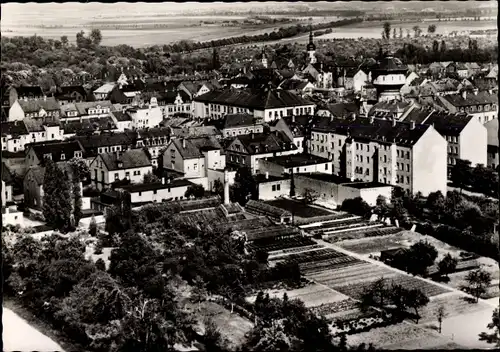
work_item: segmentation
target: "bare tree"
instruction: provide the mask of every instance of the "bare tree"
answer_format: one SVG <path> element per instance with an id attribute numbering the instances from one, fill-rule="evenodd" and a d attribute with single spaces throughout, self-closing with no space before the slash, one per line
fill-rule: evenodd
<path id="1" fill-rule="evenodd" d="M 438 332 L 439 331 L 440 334 L 442 330 L 442 323 L 443 319 L 447 316 L 447 313 L 444 306 L 442 305 L 441 305 L 437 308 L 436 312 L 436 316 L 439 324 Z"/>

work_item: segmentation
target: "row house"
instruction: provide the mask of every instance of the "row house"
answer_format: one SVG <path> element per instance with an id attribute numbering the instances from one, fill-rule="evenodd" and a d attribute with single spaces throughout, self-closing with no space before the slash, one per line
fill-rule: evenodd
<path id="1" fill-rule="evenodd" d="M 89 165 L 98 155 L 104 153 L 123 152 L 134 147 L 134 135 L 132 132 L 128 133 L 122 132 L 103 132 L 100 134 L 89 134 L 81 136 L 75 136 L 74 139 L 83 147 L 83 156 Z"/>
<path id="2" fill-rule="evenodd" d="M 250 90 L 242 90 L 226 89 L 222 91 L 213 91 L 197 97 L 194 100 L 194 104 L 195 116 L 205 119 L 208 118 L 221 118 L 227 114 L 242 113 L 247 113 L 266 122 L 278 119 L 284 116 L 313 114 L 315 106 L 315 104 L 295 94 L 283 90 L 271 89 L 266 89 L 258 91 Z"/>
<path id="3" fill-rule="evenodd" d="M 29 144 L 26 147 L 26 152 L 25 163 L 27 168 L 34 166 L 42 165 L 43 167 L 45 159 L 50 159 L 55 162 L 64 162 L 73 158 L 82 158 L 84 150 L 78 141 L 52 141 L 48 142 L 45 142 Z"/>
<path id="4" fill-rule="evenodd" d="M 17 120 L 9 122 L 3 122 L 1 126 L 2 132 L 2 150 L 6 150 L 12 152 L 24 151 L 26 145 L 30 143 L 45 142 L 65 139 L 64 138 L 64 132 L 59 123 L 51 120 L 46 121 L 43 119 L 33 119 L 29 118 L 22 121 Z"/>
<path id="5" fill-rule="evenodd" d="M 55 99 L 58 101 L 61 106 L 70 103 L 84 102 L 90 100 L 94 100 L 89 95 L 83 86 L 79 85 L 75 86 L 65 86 L 57 87 L 56 91 L 54 95 Z"/>
<path id="6" fill-rule="evenodd" d="M 106 189 L 111 187 L 113 183 L 125 180 L 131 183 L 142 183 L 145 174 L 152 172 L 152 165 L 150 160 L 145 151 L 141 149 L 133 149 L 122 152 L 118 151 L 99 154 L 91 163 L 89 167 L 91 174 L 91 182 L 100 190 Z"/>
<path id="7" fill-rule="evenodd" d="M 318 121 L 311 131 L 311 154 L 330 159 L 333 163 L 334 173 L 339 176 L 344 177 L 352 181 L 375 182 L 397 186 L 412 194 L 419 192 L 425 195 L 439 190 L 445 194 L 447 187 L 446 161 L 447 155 L 447 142 L 432 126 L 401 122 L 376 119 L 372 118 L 340 119 L 325 119 Z"/>
<path id="8" fill-rule="evenodd" d="M 155 96 L 158 104 L 165 118 L 173 116 L 177 114 L 186 114 L 191 116 L 193 112 L 193 104 L 192 99 L 186 92 L 179 90 L 175 91 L 168 91 L 160 93 Z"/>
<path id="9" fill-rule="evenodd" d="M 294 116 L 288 116 L 269 122 L 270 132 L 279 131 L 285 134 L 293 143 L 297 148 L 297 153 L 302 153 L 306 148 L 306 138 L 308 135 L 308 130 L 312 117 L 310 116 Z"/>
<path id="10" fill-rule="evenodd" d="M 160 156 L 161 150 L 165 148 L 170 141 L 171 135 L 171 128 L 158 127 L 156 128 L 151 128 L 133 131 L 135 132 L 135 148 L 147 148 L 153 167 L 159 167 L 158 160 Z"/>
<path id="11" fill-rule="evenodd" d="M 6 106 L 11 107 L 18 100 L 30 101 L 33 100 L 43 100 L 46 96 L 41 87 L 39 86 L 20 86 L 18 87 L 13 87 L 9 88 L 8 93 L 4 96 L 8 98 L 8 100 L 2 102 L 2 106 Z"/>
<path id="12" fill-rule="evenodd" d="M 346 118 L 350 117 L 354 114 L 359 116 L 359 106 L 355 103 L 335 103 L 331 104 L 327 104 L 324 106 L 318 108 L 316 114 L 318 116 L 322 116 L 332 118 Z"/>
<path id="13" fill-rule="evenodd" d="M 158 105 L 150 104 L 146 106 L 128 108 L 126 111 L 131 118 L 131 125 L 132 129 L 138 129 L 151 128 L 158 127 L 163 120 L 163 115 L 162 111 Z"/>
<path id="14" fill-rule="evenodd" d="M 221 145 L 215 137 L 211 136 L 210 137 L 192 138 L 178 138 L 172 139 L 165 149 L 162 159 L 164 169 L 168 169 L 183 173 L 185 178 L 190 179 L 207 177 L 208 170 L 223 170 L 226 166 L 226 158 Z"/>
<path id="15" fill-rule="evenodd" d="M 51 97 L 43 97 L 42 99 L 32 100 L 16 100 L 11 106 L 9 110 L 9 121 L 20 120 L 27 118 L 39 118 L 50 117 L 59 118 L 60 112 L 60 106 L 58 102 L 55 98 Z"/>
<path id="16" fill-rule="evenodd" d="M 490 91 L 483 91 L 479 92 L 476 88 L 472 93 L 467 92 L 467 90 L 463 90 L 461 94 L 455 94 L 444 96 L 438 96 L 437 99 L 439 104 L 452 113 L 464 113 L 472 115 L 481 123 L 485 123 L 491 120 L 498 118 L 498 96 Z"/>
<path id="17" fill-rule="evenodd" d="M 259 159 L 283 155 L 298 154 L 298 149 L 290 138 L 284 133 L 280 131 L 236 136 L 228 145 L 226 149 L 226 159 L 227 163 L 238 167 L 248 167 L 254 175 L 259 171 Z"/>
<path id="18" fill-rule="evenodd" d="M 330 65 L 325 65 L 322 63 L 310 63 L 302 70 L 302 74 L 307 74 L 311 75 L 314 79 L 316 88 L 325 89 L 331 89 L 334 85 L 334 75 L 333 77 L 334 68 Z"/>
<path id="19" fill-rule="evenodd" d="M 16 121 L 4 122 L 1 123 L 2 145 L 2 150 L 6 150 L 12 152 L 24 151 L 23 150 L 29 135 L 26 127 L 24 121 Z"/>
<path id="20" fill-rule="evenodd" d="M 239 135 L 246 135 L 252 133 L 262 133 L 264 127 L 261 119 L 255 118 L 252 114 L 242 113 L 240 114 L 227 114 L 224 118 L 224 124 L 222 129 L 222 133 L 225 138 L 231 137 Z"/>

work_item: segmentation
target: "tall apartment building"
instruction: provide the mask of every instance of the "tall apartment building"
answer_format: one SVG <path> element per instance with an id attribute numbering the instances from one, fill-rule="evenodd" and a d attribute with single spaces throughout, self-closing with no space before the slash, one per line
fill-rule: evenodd
<path id="1" fill-rule="evenodd" d="M 447 141 L 430 125 L 417 125 L 413 123 L 409 123 L 368 118 L 345 119 L 325 118 L 316 120 L 311 130 L 310 149 L 311 154 L 332 160 L 334 170 L 334 174 L 353 180 L 359 180 L 369 182 L 378 182 L 398 186 L 412 194 L 420 192 L 425 196 L 432 192 L 439 191 L 445 193 L 447 188 Z"/>

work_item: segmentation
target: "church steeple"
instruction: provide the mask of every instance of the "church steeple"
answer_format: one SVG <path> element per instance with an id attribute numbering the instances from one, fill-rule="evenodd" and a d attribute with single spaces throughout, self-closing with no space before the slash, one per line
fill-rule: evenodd
<path id="1" fill-rule="evenodd" d="M 262 64 L 266 69 L 268 67 L 268 63 L 267 58 L 264 47 L 263 46 L 262 52 L 262 56 L 261 60 Z"/>
<path id="2" fill-rule="evenodd" d="M 307 46 L 307 51 L 309 56 L 310 62 L 311 63 L 313 64 L 316 63 L 316 59 L 315 54 L 316 47 L 313 41 L 312 25 L 310 28 L 309 42 Z"/>

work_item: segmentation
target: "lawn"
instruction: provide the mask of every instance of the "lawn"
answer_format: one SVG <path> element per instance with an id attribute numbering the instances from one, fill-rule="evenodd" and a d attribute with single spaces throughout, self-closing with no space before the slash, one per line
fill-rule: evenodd
<path id="1" fill-rule="evenodd" d="M 464 299 L 465 297 L 459 293 L 455 292 L 450 294 L 437 297 L 431 299 L 427 306 L 423 307 L 419 311 L 422 323 L 428 323 L 437 321 L 436 314 L 437 309 L 442 305 L 445 307 L 447 317 L 452 317 L 481 311 L 489 308 L 488 304 L 482 302 L 476 303 L 470 303 Z"/>
<path id="2" fill-rule="evenodd" d="M 414 324 L 405 322 L 398 324 L 379 328 L 375 328 L 369 331 L 347 336 L 348 345 L 357 346 L 362 343 L 372 343 L 375 348 L 392 349 L 407 349 L 407 345 L 417 349 L 423 349 L 445 345 L 453 341 L 445 337 L 441 336 L 436 332 Z"/>
<path id="3" fill-rule="evenodd" d="M 230 349 L 242 344 L 245 340 L 245 334 L 249 332 L 253 327 L 253 323 L 246 319 L 235 313 L 231 314 L 229 310 L 218 304 L 213 302 L 206 302 L 201 303 L 199 311 L 198 308 L 198 304 L 186 303 L 186 307 L 195 314 L 200 330 L 204 331 L 204 319 L 207 317 L 211 317 L 224 338 L 228 340 Z"/>
<path id="4" fill-rule="evenodd" d="M 331 215 L 335 213 L 324 209 L 308 205 L 304 205 L 303 203 L 289 199 L 282 198 L 270 201 L 266 201 L 266 203 L 274 206 L 291 212 L 295 212 L 295 216 L 305 218 L 309 218 L 318 216 Z"/>

